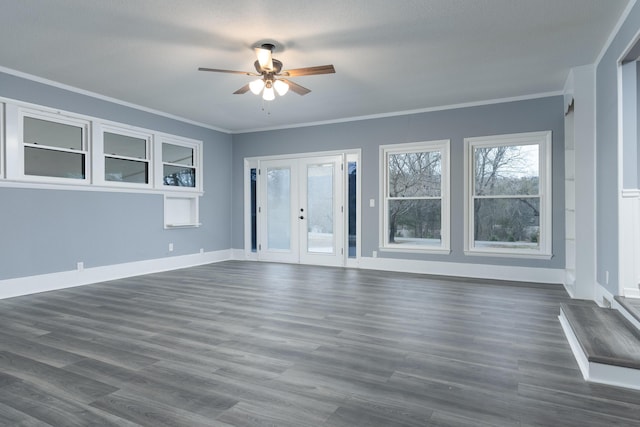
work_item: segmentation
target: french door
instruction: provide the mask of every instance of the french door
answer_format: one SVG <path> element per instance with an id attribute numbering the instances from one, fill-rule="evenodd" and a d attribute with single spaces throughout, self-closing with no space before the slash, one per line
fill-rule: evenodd
<path id="1" fill-rule="evenodd" d="M 344 224 L 342 155 L 327 156 L 292 159 L 266 160 L 260 162 L 258 180 L 258 260 L 337 266 L 344 265 Z"/>

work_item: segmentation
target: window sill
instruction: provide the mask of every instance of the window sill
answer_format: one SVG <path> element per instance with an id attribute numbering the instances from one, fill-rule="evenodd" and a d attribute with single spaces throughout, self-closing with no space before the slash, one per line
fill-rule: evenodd
<path id="1" fill-rule="evenodd" d="M 529 259 L 535 259 L 550 260 L 553 256 L 553 254 L 544 253 L 538 252 L 525 252 L 503 251 L 479 250 L 465 250 L 464 253 L 467 256 L 473 256 L 496 257 L 512 258 Z"/>
<path id="2" fill-rule="evenodd" d="M 109 186 L 111 185 L 83 183 L 60 183 L 36 181 L 28 181 L 4 179 L 0 179 L 0 187 L 19 188 L 45 189 L 50 190 L 90 191 L 113 192 L 138 193 L 155 194 L 164 194 L 179 193 L 185 195 L 202 196 L 204 192 L 189 186 L 190 190 L 184 190 L 188 187 L 168 187 L 159 189 L 147 186 L 142 187 L 119 185 Z M 182 190 L 176 190 L 176 188 L 182 188 Z"/>
<path id="3" fill-rule="evenodd" d="M 431 254 L 446 255 L 451 254 L 451 250 L 447 248 L 418 248 L 412 249 L 414 248 L 400 247 L 380 247 L 378 252 L 401 253 Z"/>
<path id="4" fill-rule="evenodd" d="M 187 223 L 183 224 L 165 224 L 165 229 L 169 229 L 186 228 L 197 228 L 201 226 L 203 224 L 199 223 L 195 223 L 191 224 L 192 223 L 186 224 Z"/>

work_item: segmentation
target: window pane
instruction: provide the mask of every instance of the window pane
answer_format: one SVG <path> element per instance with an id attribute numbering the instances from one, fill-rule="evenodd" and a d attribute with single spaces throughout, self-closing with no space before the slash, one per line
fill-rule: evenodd
<path id="1" fill-rule="evenodd" d="M 251 207 L 251 252 L 257 252 L 257 168 L 251 168 L 250 173 L 250 177 L 251 187 L 250 191 Z"/>
<path id="2" fill-rule="evenodd" d="M 427 152 L 413 153 L 389 154 L 388 162 L 389 174 L 389 197 L 440 197 L 440 193 L 442 178 L 442 154 L 438 151 L 425 151 Z"/>
<path id="3" fill-rule="evenodd" d="M 475 178 L 475 195 L 539 195 L 539 145 L 517 145 L 515 146 L 504 146 L 480 148 L 474 148 Z"/>
<path id="4" fill-rule="evenodd" d="M 390 244 L 400 244 L 408 247 L 415 246 L 441 246 L 441 200 L 432 200 L 390 200 L 388 208 L 388 240 Z"/>
<path id="5" fill-rule="evenodd" d="M 194 166 L 193 152 L 192 148 L 172 144 L 164 143 L 162 145 L 162 159 L 164 163 L 183 164 L 181 165 Z"/>
<path id="6" fill-rule="evenodd" d="M 83 131 L 82 127 L 64 124 L 28 117 L 24 117 L 24 143 L 43 145 L 53 147 L 79 150 L 83 149 L 82 143 Z"/>
<path id="7" fill-rule="evenodd" d="M 146 150 L 146 139 L 138 138 L 106 132 L 104 134 L 104 153 L 114 155 L 134 158 L 147 159 Z"/>
<path id="8" fill-rule="evenodd" d="M 441 197 L 441 152 L 437 151 L 426 152 L 393 154 L 388 154 L 388 197 Z"/>
<path id="9" fill-rule="evenodd" d="M 291 245 L 291 171 L 287 168 L 270 168 L 267 172 L 267 243 L 269 249 L 290 250 Z"/>
<path id="10" fill-rule="evenodd" d="M 66 152 L 30 147 L 25 147 L 24 167 L 25 175 L 56 177 L 66 178 L 81 179 L 85 179 L 85 155 L 81 153 Z"/>
<path id="11" fill-rule="evenodd" d="M 163 182 L 164 185 L 174 186 L 191 187 L 195 187 L 195 168 L 187 168 L 178 166 L 164 165 L 163 170 L 164 175 Z"/>
<path id="12" fill-rule="evenodd" d="M 105 158 L 105 180 L 112 181 L 134 183 L 148 183 L 148 162 L 143 162 L 109 158 Z"/>
<path id="13" fill-rule="evenodd" d="M 357 176 L 357 162 L 349 162 L 348 165 L 348 254 L 349 258 L 356 258 L 356 242 L 357 238 L 356 231 L 357 197 L 357 191 L 356 182 Z"/>
<path id="14" fill-rule="evenodd" d="M 334 239 L 333 226 L 334 222 L 333 187 L 333 180 L 334 168 L 332 163 L 324 164 L 309 165 L 307 171 L 307 250 L 311 253 L 334 253 Z"/>
<path id="15" fill-rule="evenodd" d="M 536 197 L 524 198 L 474 199 L 474 239 L 476 247 L 506 248 L 513 249 L 539 249 L 540 217 L 540 199 Z"/>

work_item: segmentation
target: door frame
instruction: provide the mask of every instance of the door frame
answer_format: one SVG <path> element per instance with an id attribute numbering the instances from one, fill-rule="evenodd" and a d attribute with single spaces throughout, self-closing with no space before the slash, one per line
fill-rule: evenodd
<path id="1" fill-rule="evenodd" d="M 362 208 L 361 201 L 362 197 L 361 188 L 362 162 L 361 149 L 348 149 L 344 150 L 337 150 L 317 152 L 309 152 L 244 158 L 243 179 L 244 188 L 243 207 L 244 224 L 243 228 L 244 242 L 244 256 L 240 259 L 258 261 L 258 252 L 252 250 L 251 181 L 250 177 L 251 169 L 258 169 L 261 161 L 295 159 L 342 155 L 344 167 L 341 175 L 343 190 L 342 201 L 345 211 L 343 216 L 344 254 L 344 267 L 358 267 L 361 254 L 361 216 Z M 355 257 L 350 258 L 348 252 L 348 190 L 348 158 L 356 158 L 358 172 L 356 176 L 356 250 Z"/>

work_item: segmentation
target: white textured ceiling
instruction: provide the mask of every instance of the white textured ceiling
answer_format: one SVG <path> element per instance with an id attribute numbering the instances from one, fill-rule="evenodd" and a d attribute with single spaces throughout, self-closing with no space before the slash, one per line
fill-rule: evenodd
<path id="1" fill-rule="evenodd" d="M 228 131 L 235 132 L 390 113 L 560 91 L 571 67 L 594 63 L 629 0 L 216 0 L 11 0 L 0 4 L 0 66 Z M 262 99 L 250 93 L 235 96 L 231 93 L 251 80 L 249 76 L 200 72 L 198 66 L 253 71 L 253 47 L 268 40 L 277 45 L 274 55 L 287 69 L 334 63 L 337 74 L 299 77 L 291 79 L 313 91 L 305 97 L 290 93 L 268 104 L 269 114 L 262 110 Z"/>

